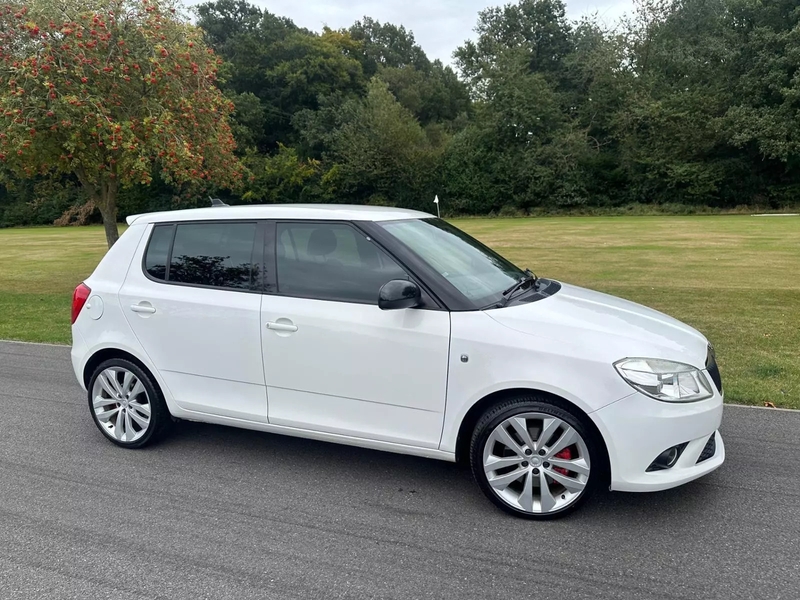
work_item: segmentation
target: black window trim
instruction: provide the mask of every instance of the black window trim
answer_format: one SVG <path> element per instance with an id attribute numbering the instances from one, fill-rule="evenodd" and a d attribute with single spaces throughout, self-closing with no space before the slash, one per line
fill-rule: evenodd
<path id="1" fill-rule="evenodd" d="M 277 264 L 276 245 L 277 241 L 276 224 L 274 220 L 262 221 L 263 229 L 262 256 L 262 278 L 260 292 L 263 295 L 275 295 L 277 292 Z"/>
<path id="2" fill-rule="evenodd" d="M 424 310 L 440 310 L 456 312 L 476 312 L 482 310 L 400 241 L 390 234 L 376 222 L 369 220 L 309 219 L 203 219 L 153 222 L 148 241 L 142 256 L 141 267 L 146 278 L 158 284 L 257 294 L 374 306 L 376 303 L 282 294 L 277 291 L 277 274 L 276 235 L 277 223 L 333 223 L 349 225 L 362 233 L 402 267 L 422 291 L 426 305 L 418 308 Z M 261 274 L 251 282 L 252 289 L 222 287 L 155 279 L 146 271 L 145 262 L 155 226 L 172 226 L 172 234 L 167 258 L 170 263 L 177 227 L 181 224 L 207 224 L 212 223 L 257 223 L 253 254 L 253 265 L 257 264 L 256 258 L 259 247 L 262 251 L 257 263 L 261 265 Z M 168 262 L 165 277 L 170 273 Z"/>
<path id="3" fill-rule="evenodd" d="M 262 294 L 264 287 L 264 260 L 263 251 L 265 238 L 264 234 L 265 222 L 260 219 L 205 219 L 201 220 L 189 220 L 153 222 L 147 244 L 142 255 L 141 264 L 142 272 L 146 278 L 158 284 L 185 287 L 222 291 L 255 294 Z M 172 228 L 171 237 L 167 257 L 167 263 L 165 273 L 165 278 L 169 278 L 169 272 L 177 229 L 177 225 L 190 224 L 219 224 L 221 223 L 251 223 L 256 225 L 253 247 L 251 251 L 251 265 L 261 265 L 261 273 L 256 277 L 251 276 L 250 288 L 238 288 L 179 282 L 158 279 L 150 275 L 146 267 L 146 259 L 155 229 L 160 226 L 168 226 Z"/>
<path id="4" fill-rule="evenodd" d="M 367 221 L 359 221 L 332 219 L 273 219 L 268 221 L 268 229 L 271 225 L 272 240 L 270 248 L 265 251 L 265 261 L 270 254 L 272 269 L 266 270 L 269 282 L 264 291 L 265 295 L 312 300 L 369 306 L 377 306 L 377 296 L 375 302 L 348 300 L 307 295 L 287 294 L 279 292 L 277 274 L 277 245 L 278 241 L 277 230 L 278 223 L 315 224 L 336 224 L 349 226 L 366 237 L 403 269 L 411 280 L 419 286 L 422 293 L 423 304 L 415 310 L 424 310 L 447 311 L 447 307 L 431 289 L 429 285 L 383 244 L 370 233 L 360 226 Z M 269 291 L 267 287 L 273 288 Z"/>

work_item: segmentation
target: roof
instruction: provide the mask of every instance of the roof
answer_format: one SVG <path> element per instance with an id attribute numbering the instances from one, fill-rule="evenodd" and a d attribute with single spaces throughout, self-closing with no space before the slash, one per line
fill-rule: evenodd
<path id="1" fill-rule="evenodd" d="M 149 213 L 129 216 L 127 220 L 128 225 L 161 222 L 212 220 L 233 220 L 272 219 L 371 221 L 384 221 L 429 218 L 434 216 L 423 212 L 399 208 L 375 206 L 308 204 L 278 204 L 274 205 L 248 205 L 226 206 Z"/>

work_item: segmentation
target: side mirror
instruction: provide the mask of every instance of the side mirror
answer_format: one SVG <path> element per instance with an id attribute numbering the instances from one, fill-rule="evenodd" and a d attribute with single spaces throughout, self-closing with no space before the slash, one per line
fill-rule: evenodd
<path id="1" fill-rule="evenodd" d="M 384 285 L 380 290 L 379 295 L 379 308 L 383 310 L 394 310 L 410 308 L 420 305 L 421 300 L 421 293 L 419 288 L 414 282 L 406 280 L 391 280 Z"/>

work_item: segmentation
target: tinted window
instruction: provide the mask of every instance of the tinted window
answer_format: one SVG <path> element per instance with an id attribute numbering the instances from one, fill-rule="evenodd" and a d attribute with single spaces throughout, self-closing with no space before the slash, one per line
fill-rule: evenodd
<path id="1" fill-rule="evenodd" d="M 360 232 L 348 225 L 333 223 L 277 223 L 277 276 L 279 293 L 293 296 L 362 303 L 377 304 L 379 290 L 387 282 L 394 279 L 408 279 L 407 274 L 397 263 Z"/>
<path id="2" fill-rule="evenodd" d="M 166 268 L 169 251 L 172 241 L 173 229 L 173 225 L 159 225 L 154 227 L 147 249 L 145 260 L 145 269 L 150 276 L 156 279 L 166 280 Z"/>
<path id="3" fill-rule="evenodd" d="M 256 223 L 235 222 L 237 223 L 225 223 L 177 224 L 167 281 L 225 288 L 250 289 L 255 274 L 252 261 L 256 228 Z"/>

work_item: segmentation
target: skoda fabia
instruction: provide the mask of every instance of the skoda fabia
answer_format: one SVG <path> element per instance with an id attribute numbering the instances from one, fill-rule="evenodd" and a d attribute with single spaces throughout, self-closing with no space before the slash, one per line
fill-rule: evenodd
<path id="1" fill-rule="evenodd" d="M 128 217 L 129 227 L 87 280 L 75 289 L 72 307 L 72 360 L 79 383 L 87 390 L 91 419 L 111 443 L 137 449 L 159 438 L 179 419 L 234 426 L 469 464 L 480 488 L 498 507 L 524 518 L 550 518 L 575 510 L 597 487 L 640 492 L 669 489 L 703 476 L 723 464 L 724 448 L 719 432 L 724 390 L 712 347 L 699 331 L 652 309 L 524 271 L 447 222 L 421 212 L 380 207 L 276 205 L 208 208 Z"/>

